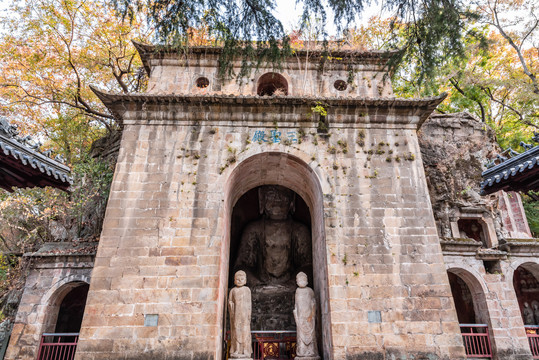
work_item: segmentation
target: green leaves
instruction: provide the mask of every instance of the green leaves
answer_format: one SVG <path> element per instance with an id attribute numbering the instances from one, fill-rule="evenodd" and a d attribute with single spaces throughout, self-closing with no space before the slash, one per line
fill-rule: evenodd
<path id="1" fill-rule="evenodd" d="M 190 39 L 189 34 L 190 29 L 208 28 L 209 37 L 224 46 L 225 50 L 221 57 L 221 76 L 234 76 L 229 65 L 234 59 L 240 59 L 246 63 L 251 61 L 253 47 L 259 50 L 252 66 L 262 61 L 269 61 L 276 64 L 290 51 L 288 38 L 281 23 L 274 15 L 275 0 L 114 0 L 115 7 L 123 16 L 131 17 L 147 8 L 149 25 L 155 29 L 159 43 L 179 47 L 188 47 Z M 384 3 L 385 8 L 394 14 L 395 29 L 399 34 L 391 44 L 392 49 L 401 48 L 391 63 L 394 67 L 405 61 L 414 62 L 419 82 L 429 78 L 442 62 L 449 57 L 462 57 L 464 53 L 462 42 L 462 30 L 466 22 L 477 17 L 474 13 L 467 11 L 461 2 L 456 0 L 431 0 L 427 1 L 403 0 L 389 0 Z M 339 33 L 350 28 L 363 12 L 365 5 L 369 2 L 362 0 L 304 0 L 295 2 L 303 10 L 299 23 L 300 30 L 304 30 L 313 19 L 320 21 L 322 32 L 319 40 L 323 42 L 330 39 L 326 31 L 329 20 L 327 16 L 328 9 L 333 15 L 333 22 Z"/>

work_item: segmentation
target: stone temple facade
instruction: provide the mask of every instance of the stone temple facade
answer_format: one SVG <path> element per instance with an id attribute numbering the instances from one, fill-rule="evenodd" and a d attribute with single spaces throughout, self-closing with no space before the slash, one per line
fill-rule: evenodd
<path id="1" fill-rule="evenodd" d="M 484 324 L 478 331 L 489 339 L 495 359 L 532 359 L 522 314 L 539 302 L 537 246 L 528 229 L 518 195 L 501 193 L 484 200 L 473 189 L 480 183 L 453 183 L 448 175 L 469 168 L 468 175 L 481 170 L 480 162 L 494 150 L 485 145 L 490 131 L 466 114 L 428 118 L 445 96 L 415 100 L 394 98 L 383 53 L 342 51 L 325 58 L 322 53 L 298 51 L 277 70 L 270 66 L 254 69 L 243 79 L 223 80 L 217 76 L 220 48 L 194 48 L 184 53 L 137 44 L 150 78 L 146 94 L 112 94 L 94 90 L 103 102 L 125 125 L 101 239 L 95 257 L 75 359 L 226 359 L 228 334 L 227 298 L 235 269 L 246 270 L 253 295 L 253 331 L 295 330 L 290 314 L 293 298 L 290 282 L 300 270 L 307 274 L 317 302 L 317 341 L 321 359 L 466 359 L 463 325 Z M 50 332 L 27 309 L 16 321 L 6 359 L 35 359 L 42 333 Z M 68 281 L 60 287 L 63 296 L 53 296 L 47 280 L 34 281 L 32 296 L 23 295 L 24 308 L 54 298 L 56 319 Z M 283 218 L 272 218 L 271 210 L 280 202 L 287 209 Z M 86 269 L 76 279 L 83 283 Z"/>

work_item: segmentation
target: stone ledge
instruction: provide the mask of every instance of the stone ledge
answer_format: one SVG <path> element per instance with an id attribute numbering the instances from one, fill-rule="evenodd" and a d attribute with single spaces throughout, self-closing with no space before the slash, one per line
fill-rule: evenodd
<path id="1" fill-rule="evenodd" d="M 442 250 L 443 255 L 471 256 L 476 256 L 477 251 L 482 247 L 481 243 L 472 239 L 462 238 L 440 238 L 440 243 Z"/>
<path id="2" fill-rule="evenodd" d="M 503 251 L 495 249 L 479 248 L 477 251 L 476 255 L 476 259 L 481 260 L 491 261 L 496 260 L 506 260 L 507 258 L 508 253 L 505 251 Z"/>
<path id="3" fill-rule="evenodd" d="M 40 249 L 35 252 L 26 253 L 22 256 L 27 257 L 40 258 L 65 256 L 88 256 L 92 257 L 95 256 L 97 250 L 98 242 L 50 242 L 42 245 Z"/>

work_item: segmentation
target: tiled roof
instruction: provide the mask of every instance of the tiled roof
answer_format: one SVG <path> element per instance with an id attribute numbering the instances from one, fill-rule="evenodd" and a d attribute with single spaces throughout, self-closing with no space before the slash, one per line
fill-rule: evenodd
<path id="1" fill-rule="evenodd" d="M 539 145 L 504 161 L 487 170 L 482 173 L 483 180 L 481 183 L 481 194 L 486 195 L 500 190 L 515 191 L 520 191 L 539 190 Z"/>
<path id="2" fill-rule="evenodd" d="M 38 187 L 51 186 L 66 190 L 72 184 L 72 180 L 69 167 L 61 163 L 58 159 L 54 160 L 36 150 L 39 146 L 34 142 L 33 146 L 29 146 L 28 142 L 16 136 L 15 128 L 7 123 L 6 119 L 0 119 L 0 187 L 11 192 L 13 187 Z"/>

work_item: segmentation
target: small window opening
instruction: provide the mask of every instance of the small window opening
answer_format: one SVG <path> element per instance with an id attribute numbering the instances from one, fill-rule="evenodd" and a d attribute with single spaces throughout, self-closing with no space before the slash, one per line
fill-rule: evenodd
<path id="1" fill-rule="evenodd" d="M 343 91 L 347 89 L 348 84 L 343 80 L 338 80 L 334 82 L 334 86 L 336 90 L 341 91 Z"/>
<path id="2" fill-rule="evenodd" d="M 499 260 L 490 261 L 484 260 L 483 263 L 484 263 L 485 271 L 490 274 L 502 274 L 502 270 L 501 265 Z"/>
<path id="3" fill-rule="evenodd" d="M 260 77 L 258 83 L 257 94 L 260 96 L 271 96 L 275 95 L 277 96 L 288 95 L 288 84 L 286 80 L 282 75 L 275 73 L 266 73 Z"/>
<path id="4" fill-rule="evenodd" d="M 199 77 L 196 81 L 196 87 L 201 88 L 207 88 L 209 85 L 209 79 L 205 77 Z"/>

